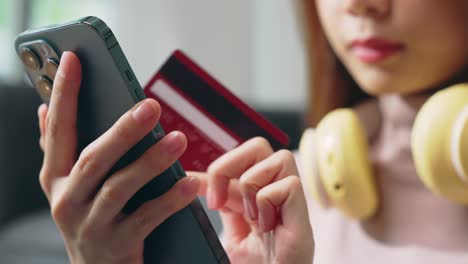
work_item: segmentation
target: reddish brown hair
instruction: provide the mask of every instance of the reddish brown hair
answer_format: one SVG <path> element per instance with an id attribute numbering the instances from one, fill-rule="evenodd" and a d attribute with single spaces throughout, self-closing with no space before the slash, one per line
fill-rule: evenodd
<path id="1" fill-rule="evenodd" d="M 305 122 L 307 126 L 315 127 L 320 120 L 329 112 L 337 108 L 351 106 L 368 97 L 358 86 L 334 53 L 329 44 L 324 33 L 318 17 L 316 6 L 314 0 L 301 0 L 300 5 L 298 6 L 302 21 L 308 59 L 307 60 L 309 68 L 309 89 L 308 100 L 309 104 L 307 109 Z"/>

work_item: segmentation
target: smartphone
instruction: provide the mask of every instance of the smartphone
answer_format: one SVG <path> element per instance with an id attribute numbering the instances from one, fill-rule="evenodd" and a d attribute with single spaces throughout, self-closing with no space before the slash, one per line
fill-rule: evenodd
<path id="1" fill-rule="evenodd" d="M 139 101 L 144 99 L 145 95 L 113 33 L 101 19 L 90 16 L 65 24 L 25 31 L 18 36 L 15 42 L 15 49 L 25 68 L 26 74 L 44 102 L 49 103 L 54 80 L 63 51 L 72 51 L 79 57 L 82 67 L 82 80 L 78 103 L 78 117 L 77 121 L 78 137 L 78 146 L 80 151 L 110 128 L 119 118 L 123 114 Z M 145 241 L 144 257 L 145 263 L 230 263 L 228 258 L 199 200 L 197 198 L 188 206 L 169 218 L 152 232 Z M 178 161 L 172 166 L 139 190 L 125 206 L 124 213 L 131 213 L 146 201 L 157 197 L 165 192 L 186 174 Z M 109 173 L 109 175 L 136 160 L 150 147 L 163 137 L 165 133 L 159 124 L 147 135 L 118 161 Z"/>

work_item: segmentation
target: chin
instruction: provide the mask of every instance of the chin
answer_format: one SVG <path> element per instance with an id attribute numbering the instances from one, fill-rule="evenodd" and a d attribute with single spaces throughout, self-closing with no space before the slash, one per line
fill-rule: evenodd
<path id="1" fill-rule="evenodd" d="M 372 96 L 379 96 L 389 94 L 398 94 L 403 93 L 405 92 L 400 89 L 397 88 L 400 87 L 394 84 L 396 83 L 393 83 L 387 80 L 383 80 L 382 78 L 377 79 L 369 78 L 358 79 L 356 81 L 360 88 L 367 93 Z"/>
<path id="2" fill-rule="evenodd" d="M 422 83 L 416 82 L 407 76 L 397 74 L 393 74 L 388 72 L 376 71 L 367 71 L 363 70 L 359 74 L 355 74 L 355 80 L 361 89 L 370 95 L 375 96 L 379 96 L 391 94 L 408 95 L 419 93 L 425 90 L 427 90 L 427 86 Z"/>
<path id="3" fill-rule="evenodd" d="M 432 89 L 422 88 L 400 84 L 395 82 L 391 83 L 371 82 L 359 84 L 362 90 L 372 96 L 379 97 L 377 96 L 390 95 L 388 94 L 407 96 L 429 93 L 433 90 Z"/>

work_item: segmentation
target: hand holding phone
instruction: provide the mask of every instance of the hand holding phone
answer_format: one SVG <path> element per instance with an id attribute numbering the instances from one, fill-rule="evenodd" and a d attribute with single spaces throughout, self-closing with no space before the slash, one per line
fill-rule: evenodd
<path id="1" fill-rule="evenodd" d="M 49 199 L 54 218 L 65 239 L 70 258 L 94 263 L 133 259 L 143 260 L 147 263 L 230 263 L 200 203 L 195 197 L 198 181 L 194 178 L 185 178 L 185 173 L 177 159 L 185 149 L 187 141 L 181 132 L 170 133 L 167 137 L 158 122 L 161 110 L 158 103 L 153 100 L 147 100 L 113 33 L 102 21 L 95 17 L 86 17 L 77 21 L 60 25 L 23 32 L 15 42 L 16 51 L 22 60 L 28 76 L 46 105 L 40 108 L 39 112 L 45 158 L 41 173 L 41 184 Z"/>
<path id="2" fill-rule="evenodd" d="M 62 233 L 72 263 L 143 263 L 143 255 L 144 239 L 160 224 L 167 218 L 189 204 L 196 196 L 200 181 L 194 177 L 185 177 L 164 194 L 142 206 L 130 215 L 124 216 L 121 212 L 127 201 L 147 182 L 155 175 L 159 175 L 176 161 L 186 148 L 186 137 L 180 132 L 170 133 L 149 149 L 143 156 L 127 167 L 114 173 L 96 192 L 106 173 L 121 156 L 153 129 L 158 121 L 160 114 L 159 104 L 151 99 L 144 100 L 130 109 L 104 134 L 81 152 L 80 156 L 76 158 L 77 144 L 76 123 L 78 99 L 81 77 L 81 68 L 78 58 L 72 53 L 64 53 L 54 83 L 49 107 L 42 105 L 39 110 L 41 140 L 45 156 L 40 178 L 41 185 L 49 200 L 53 217 Z"/>

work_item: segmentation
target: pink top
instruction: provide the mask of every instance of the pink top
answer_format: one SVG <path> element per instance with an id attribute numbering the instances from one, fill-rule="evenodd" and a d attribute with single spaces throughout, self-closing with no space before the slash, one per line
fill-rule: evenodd
<path id="1" fill-rule="evenodd" d="M 317 207 L 308 196 L 308 208 L 314 234 L 315 248 L 314 264 L 373 263 L 385 264 L 390 263 L 409 264 L 422 263 L 426 264 L 447 263 L 455 264 L 468 263 L 468 252 L 457 252 L 438 250 L 416 245 L 406 245 L 396 246 L 377 241 L 370 236 L 357 221 L 350 221 L 337 211 L 333 209 L 325 211 Z"/>
<path id="2" fill-rule="evenodd" d="M 371 145 L 371 156 L 374 166 L 380 199 L 380 206 L 376 215 L 368 221 L 362 222 L 347 218 L 334 208 L 322 209 L 306 191 L 309 215 L 313 230 L 316 249 L 315 250 L 314 264 L 370 263 L 452 263 L 468 263 L 468 207 L 450 202 L 435 195 L 425 188 L 419 179 L 412 159 L 410 145 L 411 127 L 417 112 L 416 108 L 403 101 L 398 96 L 387 96 L 379 101 L 373 100 L 356 108 L 366 128 Z M 297 165 L 301 164 L 300 158 L 297 154 Z"/>

